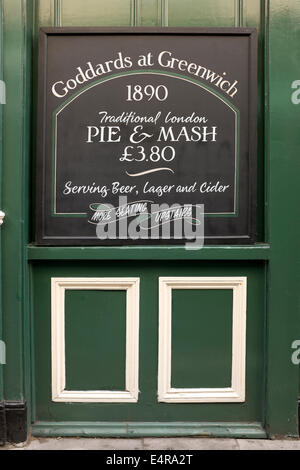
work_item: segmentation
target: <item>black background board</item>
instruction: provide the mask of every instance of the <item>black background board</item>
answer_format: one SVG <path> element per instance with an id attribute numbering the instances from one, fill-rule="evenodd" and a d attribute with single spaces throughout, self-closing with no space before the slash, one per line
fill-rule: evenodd
<path id="1" fill-rule="evenodd" d="M 172 28 L 100 28 L 41 28 L 39 39 L 38 129 L 36 188 L 36 243 L 44 245 L 85 245 L 180 244 L 187 240 L 158 239 L 137 240 L 121 239 L 98 240 L 96 233 L 95 209 L 106 204 L 118 207 L 121 186 L 133 188 L 126 196 L 129 204 L 138 201 L 150 201 L 156 204 L 204 205 L 205 219 L 205 244 L 249 244 L 255 242 L 256 222 L 256 155 L 257 97 L 256 30 L 247 28 L 200 28 L 194 29 Z M 107 142 L 109 125 L 113 128 L 112 142 Z M 124 122 L 125 116 L 148 121 Z M 150 98 L 144 91 L 148 85 L 147 91 L 158 93 Z M 160 195 L 159 189 L 167 186 L 167 191 Z M 140 87 L 134 100 L 134 93 L 136 84 Z M 187 122 L 177 122 L 178 118 Z"/>

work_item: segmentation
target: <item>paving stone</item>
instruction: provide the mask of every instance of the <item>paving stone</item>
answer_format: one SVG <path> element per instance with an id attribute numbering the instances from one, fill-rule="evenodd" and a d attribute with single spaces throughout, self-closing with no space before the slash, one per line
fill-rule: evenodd
<path id="1" fill-rule="evenodd" d="M 300 450 L 300 440 L 271 440 L 249 439 L 236 439 L 240 450 Z"/>
<path id="2" fill-rule="evenodd" d="M 31 450 L 98 450 L 135 450 L 142 449 L 142 439 L 129 439 L 107 438 L 62 438 L 56 439 L 50 438 L 48 439 L 33 439 L 26 447 L 26 449 Z"/>
<path id="3" fill-rule="evenodd" d="M 271 440 L 249 439 L 209 438 L 186 438 L 143 438 L 135 439 L 113 438 L 32 438 L 28 443 L 15 445 L 10 444 L 0 448 L 0 450 L 84 450 L 107 450 L 111 451 L 126 450 L 180 450 L 184 451 L 195 450 L 300 450 L 300 440 Z"/>
<path id="4" fill-rule="evenodd" d="M 226 439 L 218 438 L 220 439 L 204 438 L 144 438 L 144 449 L 147 450 L 220 450 L 218 449 L 227 450 L 238 450 L 238 445 L 235 439 Z"/>

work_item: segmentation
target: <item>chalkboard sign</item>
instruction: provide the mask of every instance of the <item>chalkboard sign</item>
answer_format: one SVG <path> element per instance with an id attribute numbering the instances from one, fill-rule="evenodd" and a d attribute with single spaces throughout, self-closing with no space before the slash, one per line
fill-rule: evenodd
<path id="1" fill-rule="evenodd" d="M 39 55 L 37 193 L 36 243 L 51 245 L 176 244 L 185 243 L 189 237 L 179 230 L 180 222 L 189 222 L 190 226 L 204 225 L 205 243 L 253 243 L 255 239 L 256 193 L 256 31 L 247 28 L 190 29 L 174 28 L 144 29 L 42 28 L 39 39 Z M 126 228 L 135 223 L 135 236 Z"/>

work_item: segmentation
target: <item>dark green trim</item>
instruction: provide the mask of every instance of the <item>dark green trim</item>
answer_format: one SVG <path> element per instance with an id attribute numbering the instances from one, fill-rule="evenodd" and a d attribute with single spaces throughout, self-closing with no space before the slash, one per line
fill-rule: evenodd
<path id="1" fill-rule="evenodd" d="M 12 0 L 3 0 L 4 36 L 4 79 L 6 83 L 6 104 L 3 110 L 3 173 L 4 177 L 2 183 L 2 207 L 6 215 L 4 222 L 1 228 L 2 248 L 2 277 L 5 281 L 2 294 L 2 299 L 4 316 L 3 321 L 3 338 L 6 343 L 6 350 L 7 364 L 3 367 L 4 387 L 4 399 L 9 400 L 22 400 L 24 395 L 23 385 L 24 381 L 23 318 L 23 271 L 24 249 L 23 229 L 24 215 L 23 211 L 24 199 L 24 181 L 23 177 L 24 153 L 24 119 L 26 112 L 26 104 L 24 100 L 24 76 L 25 72 L 24 53 L 24 1 Z"/>
<path id="2" fill-rule="evenodd" d="M 118 259 L 123 260 L 137 259 L 184 260 L 267 260 L 270 258 L 271 250 L 269 245 L 265 244 L 249 246 L 206 246 L 201 249 L 191 249 L 184 246 L 136 246 L 132 247 L 128 246 L 116 247 L 39 247 L 29 245 L 27 249 L 28 260 L 100 260 L 109 259 L 114 260 Z"/>
<path id="3" fill-rule="evenodd" d="M 299 365 L 293 365 L 291 358 L 293 341 L 299 339 L 300 316 L 299 311 L 299 290 L 300 276 L 298 259 L 300 230 L 299 217 L 295 216 L 299 211 L 299 178 L 300 168 L 299 149 L 300 145 L 299 122 L 299 106 L 292 103 L 291 99 L 292 89 L 290 84 L 299 77 L 299 50 L 296 46 L 300 39 L 299 28 L 300 2 L 292 1 L 272 0 L 268 2 L 269 12 L 267 47 L 268 70 L 267 77 L 267 88 L 269 100 L 269 116 L 267 120 L 266 139 L 269 143 L 267 148 L 269 161 L 269 183 L 268 187 L 269 197 L 269 240 L 272 247 L 272 254 L 269 265 L 268 277 L 267 324 L 266 426 L 269 437 L 298 437 L 298 406 L 299 380 Z"/>
<path id="4" fill-rule="evenodd" d="M 31 62 L 33 3 L 25 0 L 2 0 L 4 25 L 3 30 L 4 39 L 3 46 L 3 69 L 6 86 L 6 104 L 3 108 L 3 153 L 2 207 L 6 214 L 5 221 L 1 228 L 2 248 L 1 259 L 2 279 L 5 279 L 2 295 L 3 311 L 3 338 L 6 344 L 7 363 L 3 366 L 5 410 L 7 425 L 7 439 L 16 442 L 25 441 L 30 422 L 30 409 L 27 417 L 25 398 L 30 405 L 30 346 L 29 340 L 30 322 L 27 314 L 29 310 L 28 299 L 28 264 L 26 258 L 26 248 L 29 238 L 29 169 L 32 154 L 30 150 L 31 128 L 30 122 L 31 108 Z"/>
<path id="5" fill-rule="evenodd" d="M 196 422 L 139 422 L 135 423 L 119 422 L 36 422 L 32 428 L 32 435 L 38 437 L 70 436 L 99 437 L 125 437 L 129 438 L 140 437 L 171 437 L 182 436 L 215 437 L 248 438 L 266 438 L 266 433 L 260 423 L 232 423 L 218 422 L 214 423 Z"/>

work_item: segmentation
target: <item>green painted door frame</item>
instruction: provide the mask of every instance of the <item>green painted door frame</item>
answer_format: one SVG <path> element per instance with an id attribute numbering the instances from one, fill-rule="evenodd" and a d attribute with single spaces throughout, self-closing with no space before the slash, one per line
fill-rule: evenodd
<path id="1" fill-rule="evenodd" d="M 6 207 L 4 223 L 1 227 L 1 288 L 2 292 L 0 314 L 1 339 L 6 343 L 6 365 L 0 365 L 2 379 L 2 401 L 4 410 L 6 427 L 5 433 L 8 440 L 23 441 L 31 421 L 30 414 L 31 401 L 30 396 L 31 371 L 30 348 L 30 325 L 28 297 L 29 293 L 28 282 L 28 269 L 25 248 L 29 241 L 29 172 L 31 156 L 31 91 L 32 6 L 31 2 L 12 2 L 0 1 L 2 23 L 0 67 L 6 87 L 6 103 L 3 107 L 1 116 L 2 144 L 0 150 L 2 155 L 1 178 L 1 207 Z M 30 412 L 26 414 L 26 404 Z"/>
<path id="2" fill-rule="evenodd" d="M 14 409 L 25 414 L 25 401 L 27 405 L 27 422 L 25 432 L 36 421 L 35 406 L 35 378 L 33 315 L 33 294 L 30 280 L 36 265 L 44 263 L 85 263 L 98 261 L 157 260 L 161 262 L 182 261 L 233 263 L 242 262 L 262 265 L 266 284 L 264 322 L 265 328 L 265 351 L 261 358 L 265 372 L 264 385 L 264 398 L 261 402 L 263 420 L 262 424 L 268 437 L 298 435 L 299 369 L 291 360 L 293 340 L 300 339 L 299 290 L 299 260 L 297 243 L 299 238 L 298 189 L 300 135 L 299 130 L 299 105 L 291 97 L 293 92 L 292 83 L 299 78 L 300 6 L 297 0 L 243 0 L 186 1 L 184 16 L 180 10 L 181 0 L 122 0 L 107 1 L 106 15 L 94 20 L 93 14 L 85 21 L 79 7 L 69 14 L 70 0 L 0 0 L 0 4 L 3 26 L 0 30 L 1 49 L 0 56 L 0 71 L 6 84 L 6 104 L 0 115 L 2 136 L 0 151 L 1 179 L 0 208 L 7 214 L 0 231 L 1 254 L 0 339 L 5 340 L 7 351 L 7 364 L 0 366 L 0 413 L 2 407 L 8 418 L 8 427 Z M 241 26 L 258 27 L 260 52 L 259 113 L 261 117 L 259 130 L 258 201 L 259 243 L 253 246 L 209 246 L 197 251 L 176 247 L 143 248 L 57 247 L 37 247 L 33 245 L 32 229 L 34 188 L 35 120 L 37 29 L 39 25 L 46 26 L 131 26 Z M 226 426 L 216 422 L 203 425 L 202 431 L 217 435 L 226 435 Z M 245 424 L 233 423 L 231 430 L 236 435 L 252 435 Z M 66 435 L 78 434 L 79 423 L 62 427 Z M 11 440 L 24 440 L 25 434 L 14 436 L 13 423 L 7 433 Z M 174 428 L 167 423 L 163 431 L 174 435 Z M 45 428 L 39 430 L 37 424 L 35 434 L 45 433 Z M 66 14 L 69 22 L 63 22 Z M 93 0 L 84 3 L 96 4 Z M 145 433 L 140 425 L 140 434 Z"/>

